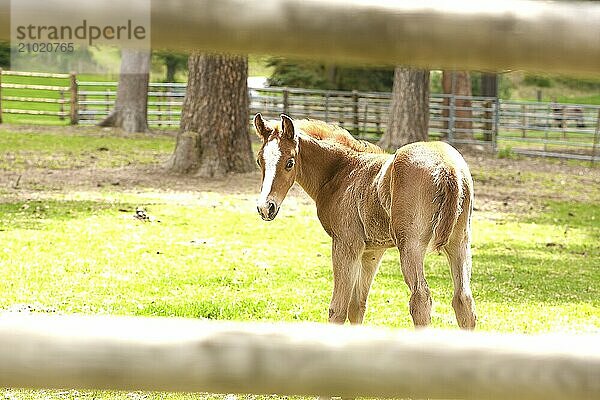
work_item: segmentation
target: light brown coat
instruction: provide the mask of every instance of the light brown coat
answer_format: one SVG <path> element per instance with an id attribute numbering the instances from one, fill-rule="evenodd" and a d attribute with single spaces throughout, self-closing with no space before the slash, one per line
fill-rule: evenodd
<path id="1" fill-rule="evenodd" d="M 424 274 L 423 261 L 427 251 L 443 251 L 449 260 L 454 286 L 453 304 L 459 327 L 473 330 L 476 320 L 470 285 L 471 268 L 470 229 L 473 200 L 473 182 L 466 162 L 454 148 L 444 142 L 419 142 L 402 147 L 393 155 L 385 153 L 377 146 L 355 139 L 344 129 L 318 121 L 307 120 L 293 121 L 283 114 L 280 122 L 265 122 L 258 113 L 254 121 L 256 130 L 263 143 L 258 155 L 263 177 L 262 192 L 257 204 L 258 211 L 264 220 L 273 220 L 293 181 L 297 181 L 316 203 L 318 217 L 323 227 L 332 239 L 332 254 L 334 285 L 328 320 L 334 323 L 361 323 L 364 317 L 369 290 L 385 250 L 394 246 L 399 250 L 401 266 L 405 281 L 411 291 L 410 312 L 415 326 L 428 326 L 431 318 L 431 296 Z"/>

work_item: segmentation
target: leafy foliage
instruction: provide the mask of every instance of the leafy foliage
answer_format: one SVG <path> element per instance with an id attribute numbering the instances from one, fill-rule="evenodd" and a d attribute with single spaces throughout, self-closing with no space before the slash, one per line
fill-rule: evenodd
<path id="1" fill-rule="evenodd" d="M 165 67 L 165 75 L 164 82 L 176 82 L 176 75 L 178 71 L 186 69 L 189 55 L 185 53 L 180 53 L 167 50 L 159 50 L 153 52 L 153 59 L 158 62 L 163 63 Z"/>
<path id="2" fill-rule="evenodd" d="M 526 74 L 523 81 L 526 85 L 541 87 L 545 88 L 552 87 L 553 85 L 552 79 L 547 76 L 540 75 Z"/>
<path id="3" fill-rule="evenodd" d="M 285 86 L 318 89 L 341 90 L 380 91 L 392 91 L 394 71 L 392 67 L 356 67 L 342 66 L 309 61 L 301 61 L 278 57 L 271 57 L 267 62 L 267 66 L 273 68 L 273 72 L 268 81 L 270 86 Z"/>
<path id="4" fill-rule="evenodd" d="M 593 78 L 571 77 L 562 75 L 532 74 L 525 74 L 523 81 L 524 84 L 532 86 L 536 86 L 542 88 L 549 88 L 561 85 L 568 89 L 579 90 L 583 90 L 600 91 L 600 78 Z"/>
<path id="5" fill-rule="evenodd" d="M 10 64 L 10 45 L 9 43 L 4 41 L 0 41 L 0 68 L 9 68 Z"/>
<path id="6" fill-rule="evenodd" d="M 561 84 L 567 87 L 572 89 L 587 90 L 592 90 L 600 93 L 600 78 L 584 78 L 578 77 L 576 78 L 564 76 L 559 76 L 555 78 L 556 82 Z"/>

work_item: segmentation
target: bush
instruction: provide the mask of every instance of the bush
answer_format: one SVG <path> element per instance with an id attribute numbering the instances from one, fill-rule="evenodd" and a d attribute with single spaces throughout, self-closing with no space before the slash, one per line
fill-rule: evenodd
<path id="1" fill-rule="evenodd" d="M 442 84 L 442 71 L 437 70 L 433 70 L 431 71 L 430 72 L 430 93 L 443 93 Z"/>
<path id="2" fill-rule="evenodd" d="M 555 78 L 556 82 L 557 82 L 571 89 L 582 90 L 591 90 L 600 91 L 600 78 L 576 78 L 564 76 L 559 76 Z"/>
<path id="3" fill-rule="evenodd" d="M 500 159 L 509 159 L 513 160 L 518 158 L 518 155 L 512 149 L 512 147 L 508 146 L 500 149 L 498 149 L 497 157 Z"/>
<path id="4" fill-rule="evenodd" d="M 531 86 L 535 86 L 539 87 L 548 88 L 553 86 L 553 82 L 552 78 L 545 76 L 538 75 L 526 74 L 523 81 L 525 85 Z"/>
<path id="5" fill-rule="evenodd" d="M 352 67 L 308 61 L 301 61 L 272 56 L 267 62 L 267 66 L 273 68 L 273 72 L 268 80 L 269 86 L 281 86 L 298 87 L 312 89 L 341 90 L 380 91 L 392 91 L 394 71 L 392 67 Z"/>
<path id="6" fill-rule="evenodd" d="M 7 42 L 0 41 L 0 68 L 2 68 L 6 69 L 10 67 L 10 44 Z"/>

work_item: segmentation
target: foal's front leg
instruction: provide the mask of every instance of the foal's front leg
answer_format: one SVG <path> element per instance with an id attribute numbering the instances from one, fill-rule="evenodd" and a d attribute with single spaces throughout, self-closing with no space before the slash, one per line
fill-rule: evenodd
<path id="1" fill-rule="evenodd" d="M 334 281 L 334 285 L 332 298 L 329 310 L 329 323 L 342 324 L 347 320 L 349 306 L 353 293 L 354 287 L 358 278 L 361 265 L 361 259 L 365 247 L 364 242 L 353 241 L 345 241 L 334 237 L 332 245 L 332 257 Z"/>
<path id="2" fill-rule="evenodd" d="M 379 249 L 375 250 L 364 250 L 361 260 L 361 267 L 354 288 L 349 307 L 348 318 L 351 324 L 362 324 L 366 309 L 369 292 L 374 278 L 385 250 L 383 249 Z"/>

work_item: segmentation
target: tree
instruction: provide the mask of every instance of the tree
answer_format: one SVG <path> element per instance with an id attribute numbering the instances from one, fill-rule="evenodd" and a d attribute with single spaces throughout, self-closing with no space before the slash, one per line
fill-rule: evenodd
<path id="1" fill-rule="evenodd" d="M 498 97 L 498 75 L 494 73 L 482 73 L 480 79 L 481 79 L 480 88 L 480 96 L 487 97 Z"/>
<path id="2" fill-rule="evenodd" d="M 188 55 L 184 53 L 177 53 L 170 51 L 164 50 L 160 50 L 153 53 L 153 56 L 159 61 L 164 64 L 166 69 L 165 82 L 175 82 L 175 76 L 178 70 L 183 69 L 187 66 L 188 59 Z"/>
<path id="3" fill-rule="evenodd" d="M 382 91 L 391 91 L 393 84 L 394 68 L 384 67 L 353 67 L 328 64 L 312 61 L 298 61 L 280 57 L 271 57 L 266 64 L 274 69 L 268 80 L 270 86 L 286 86 L 316 89 L 343 90 Z"/>
<path id="4" fill-rule="evenodd" d="M 10 45 L 9 43 L 4 41 L 0 41 L 0 68 L 9 68 L 10 64 Z"/>
<path id="5" fill-rule="evenodd" d="M 387 129 L 378 144 L 382 147 L 389 150 L 394 150 L 406 144 L 413 142 L 427 140 L 428 136 L 429 108 L 429 70 L 425 70 L 402 67 L 396 67 L 394 75 L 394 82 L 389 120 Z"/>
<path id="6" fill-rule="evenodd" d="M 482 73 L 481 76 L 480 91 L 480 95 L 486 97 L 498 97 L 498 75 L 493 73 Z M 493 141 L 493 115 L 492 108 L 493 106 L 491 101 L 486 101 L 484 105 L 485 110 L 484 115 L 485 120 L 484 125 L 484 141 Z"/>
<path id="7" fill-rule="evenodd" d="M 247 83 L 248 69 L 247 57 L 216 55 L 202 55 L 196 52 L 189 57 L 188 70 L 188 84 L 182 110 L 181 123 L 175 150 L 166 166 L 174 173 L 195 173 L 203 177 L 220 177 L 230 172 L 249 172 L 256 168 L 251 148 L 249 132 L 249 104 Z"/>
<path id="8" fill-rule="evenodd" d="M 147 121 L 147 106 L 150 60 L 150 52 L 142 50 L 123 49 L 119 80 L 115 105 L 113 110 L 104 120 L 99 123 L 99 126 L 106 126 L 119 127 L 123 129 L 127 132 L 144 132 L 148 130 Z"/>
<path id="9" fill-rule="evenodd" d="M 444 94 L 451 94 L 461 96 L 472 96 L 472 91 L 471 80 L 469 72 L 465 71 L 452 71 L 444 70 L 442 76 L 442 89 Z M 472 119 L 471 100 L 467 99 L 457 98 L 454 102 L 455 107 L 454 118 L 455 118 L 454 125 L 454 138 L 459 138 L 463 139 L 468 138 L 472 139 L 472 121 L 469 120 Z M 444 109 L 442 113 L 443 117 L 448 118 L 449 114 L 448 109 Z M 443 104 L 447 107 L 451 104 L 448 98 L 444 98 Z M 448 130 L 448 122 L 444 121 L 444 128 Z"/>

